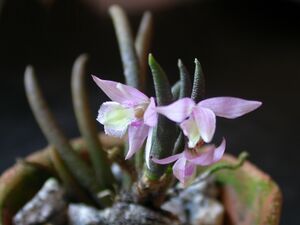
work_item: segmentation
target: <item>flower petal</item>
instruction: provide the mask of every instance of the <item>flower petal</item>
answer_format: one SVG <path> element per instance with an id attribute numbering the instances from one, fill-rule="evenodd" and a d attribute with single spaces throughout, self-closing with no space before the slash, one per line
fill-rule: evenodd
<path id="1" fill-rule="evenodd" d="M 168 164 L 169 164 L 179 159 L 180 157 L 181 155 L 182 157 L 182 153 L 178 153 L 180 154 L 176 154 L 162 159 L 158 159 L 153 157 L 152 160 L 153 161 L 158 164 L 163 164 L 161 165 Z"/>
<path id="2" fill-rule="evenodd" d="M 222 141 L 222 142 L 219 147 L 216 148 L 214 145 L 210 145 L 203 147 L 206 148 L 206 151 L 205 151 L 198 156 L 197 155 L 194 159 L 190 159 L 189 161 L 197 165 L 206 166 L 210 165 L 220 160 L 222 157 L 224 153 L 226 146 L 226 142 L 224 138 Z"/>
<path id="3" fill-rule="evenodd" d="M 129 149 L 125 158 L 125 160 L 126 160 L 132 157 L 136 152 L 140 150 L 148 134 L 149 127 L 143 124 L 142 125 L 134 126 L 135 125 L 130 125 L 128 130 L 129 148 Z"/>
<path id="4" fill-rule="evenodd" d="M 162 114 L 171 120 L 177 122 L 181 122 L 188 117 L 191 113 L 195 105 L 194 101 L 192 99 L 188 98 L 182 98 L 167 106 L 157 107 L 156 109 L 158 113 Z"/>
<path id="5" fill-rule="evenodd" d="M 93 79 L 96 83 L 108 97 L 112 100 L 117 102 L 121 104 L 134 105 L 141 104 L 149 101 L 148 97 L 138 90 L 134 88 L 127 85 L 121 84 L 122 83 L 112 81 L 99 79 L 98 77 L 92 75 Z"/>
<path id="6" fill-rule="evenodd" d="M 198 127 L 198 129 L 203 140 L 208 143 L 209 142 L 210 142 L 213 137 L 215 131 L 216 125 L 216 117 L 213 111 L 207 108 L 200 107 L 199 105 L 193 109 L 193 116 L 195 120 Z"/>
<path id="7" fill-rule="evenodd" d="M 262 103 L 258 101 L 251 101 L 233 97 L 214 97 L 216 98 L 211 98 L 204 100 L 199 103 L 198 104 L 203 107 L 211 109 L 216 115 L 222 117 L 230 119 L 233 119 L 239 117 L 256 109 L 261 106 Z"/>
<path id="8" fill-rule="evenodd" d="M 190 117 L 190 118 L 184 121 L 180 124 L 180 126 L 183 131 L 184 135 L 188 137 L 188 147 L 190 148 L 194 148 L 199 141 L 200 141 L 201 137 L 200 132 L 196 123 L 196 122 L 193 117 Z"/>
<path id="9" fill-rule="evenodd" d="M 106 102 L 101 105 L 101 106 L 98 112 L 98 116 L 97 119 L 100 123 L 104 125 L 105 133 L 112 136 L 121 137 L 125 134 L 128 126 L 135 118 L 134 115 L 134 110 L 131 108 L 127 108 L 116 102 Z"/>
<path id="10" fill-rule="evenodd" d="M 176 178 L 184 185 L 188 182 L 195 172 L 196 167 L 194 164 L 190 163 L 183 157 L 177 160 L 173 167 L 173 173 Z"/>
<path id="11" fill-rule="evenodd" d="M 158 117 L 156 110 L 155 102 L 153 97 L 151 97 L 150 100 L 150 102 L 145 112 L 143 117 L 144 119 L 144 123 L 151 127 L 152 127 L 156 126 Z"/>
<path id="12" fill-rule="evenodd" d="M 150 169 L 150 158 L 152 143 L 153 129 L 155 128 L 150 127 L 148 132 L 148 136 L 145 149 L 145 160 L 147 168 Z"/>

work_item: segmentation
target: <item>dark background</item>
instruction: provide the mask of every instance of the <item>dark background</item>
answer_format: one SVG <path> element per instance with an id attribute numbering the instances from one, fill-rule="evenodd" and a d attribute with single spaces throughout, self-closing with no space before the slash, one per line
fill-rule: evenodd
<path id="1" fill-rule="evenodd" d="M 284 198 L 282 224 L 287 225 L 300 224 L 299 207 L 300 194 L 299 169 L 299 113 L 300 39 L 300 4 L 295 1 L 212 1 L 191 2 L 171 8 L 155 11 L 155 33 L 152 51 L 166 71 L 173 83 L 178 77 L 176 63 L 180 56 L 192 73 L 194 65 L 192 60 L 196 57 L 200 60 L 205 71 L 207 83 L 207 97 L 218 96 L 234 96 L 262 101 L 263 105 L 260 109 L 244 117 L 234 120 L 218 119 L 217 137 L 225 136 L 228 143 L 227 152 L 236 154 L 246 149 L 251 155 L 250 160 L 272 176 L 282 189 Z M 62 0 L 54 2 L 51 8 L 45 8 L 35 0 L 20 1 L 8 0 L 3 6 L 0 16 L 0 73 L 1 77 L 0 100 L 0 172 L 12 165 L 17 157 L 22 157 L 35 150 L 43 147 L 47 144 L 32 115 L 25 97 L 23 85 L 23 74 L 26 64 L 34 65 L 45 95 L 57 118 L 69 137 L 79 136 L 72 109 L 69 82 L 72 63 L 79 54 L 85 52 L 91 56 L 89 72 L 107 79 L 122 80 L 122 69 L 112 23 L 105 13 L 100 15 L 78 0 Z M 93 111 L 96 117 L 97 109 L 102 101 L 106 99 L 93 83 L 89 81 Z M 136 29 L 141 14 L 137 13 L 130 16 L 134 28 Z"/>

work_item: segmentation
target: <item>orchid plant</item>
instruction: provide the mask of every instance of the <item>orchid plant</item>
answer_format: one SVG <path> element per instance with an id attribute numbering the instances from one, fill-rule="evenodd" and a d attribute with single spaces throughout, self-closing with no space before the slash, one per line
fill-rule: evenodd
<path id="1" fill-rule="evenodd" d="M 171 86 L 166 74 L 152 54 L 148 54 L 152 32 L 152 15 L 147 11 L 143 17 L 134 42 L 128 20 L 124 11 L 118 6 L 111 6 L 110 12 L 114 25 L 121 54 L 126 84 L 104 79 L 104 76 L 91 76 L 95 83 L 110 99 L 102 104 L 98 112 L 97 121 L 104 126 L 105 134 L 121 139 L 126 143 L 108 147 L 104 147 L 98 137 L 93 115 L 89 110 L 87 97 L 84 89 L 83 80 L 87 58 L 84 54 L 75 61 L 72 76 L 72 92 L 75 112 L 79 127 L 89 152 L 91 166 L 87 164 L 73 148 L 61 131 L 47 107 L 36 82 L 33 68 L 29 66 L 25 73 L 25 85 L 28 98 L 35 116 L 47 139 L 56 148 L 52 149 L 51 158 L 59 176 L 64 182 L 67 188 L 83 201 L 88 201 L 101 206 L 111 205 L 111 199 L 119 192 L 118 188 L 132 192 L 133 200 L 143 204 L 159 206 L 168 189 L 176 184 L 175 177 L 183 187 L 194 182 L 194 178 L 199 176 L 197 165 L 209 170 L 210 165 L 217 164 L 221 159 L 226 148 L 226 142 L 224 137 L 219 147 L 212 143 L 216 128 L 216 116 L 231 119 L 245 115 L 261 106 L 261 102 L 232 97 L 217 97 L 204 99 L 204 75 L 199 61 L 195 58 L 195 70 L 192 83 L 190 73 L 179 58 L 178 65 L 180 80 Z M 144 93 L 148 68 L 150 68 L 156 96 L 149 97 Z M 112 163 L 117 164 L 123 170 L 121 185 L 112 170 Z"/>
<path id="2" fill-rule="evenodd" d="M 224 138 L 219 148 L 211 144 L 206 144 L 211 141 L 214 135 L 216 126 L 216 116 L 232 119 L 239 117 L 256 109 L 262 104 L 257 101 L 252 101 L 231 97 L 220 97 L 212 98 L 201 101 L 197 104 L 190 98 L 182 98 L 169 105 L 157 107 L 153 96 L 150 99 L 144 94 L 135 88 L 119 83 L 112 81 L 102 80 L 93 75 L 94 81 L 112 101 L 103 103 L 100 108 L 97 120 L 104 125 L 105 134 L 117 137 L 123 137 L 128 130 L 128 137 L 129 147 L 125 159 L 129 159 L 134 154 L 141 149 L 146 138 L 147 138 L 145 161 L 149 162 L 150 157 L 156 164 L 169 164 L 176 161 L 173 167 L 173 172 L 175 177 L 184 184 L 193 176 L 196 170 L 196 165 L 204 166 L 208 166 L 220 160 L 224 154 L 226 143 Z M 187 142 L 182 152 L 163 159 L 152 158 L 151 153 L 152 131 L 157 123 L 157 113 L 164 115 L 169 119 L 178 123 L 183 133 L 187 138 Z M 151 164 L 147 163 L 149 170 Z"/>

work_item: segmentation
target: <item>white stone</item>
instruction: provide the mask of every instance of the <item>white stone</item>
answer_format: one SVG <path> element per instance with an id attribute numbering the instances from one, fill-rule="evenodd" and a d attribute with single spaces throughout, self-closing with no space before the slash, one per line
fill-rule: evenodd
<path id="1" fill-rule="evenodd" d="M 17 213 L 13 219 L 15 225 L 25 225 L 42 224 L 48 222 L 58 225 L 65 223 L 65 218 L 66 203 L 64 200 L 64 192 L 56 179 L 51 178 L 45 182 L 45 183 L 38 193 Z"/>
<path id="2" fill-rule="evenodd" d="M 183 224 L 200 225 L 223 225 L 224 209 L 222 204 L 217 200 L 218 191 L 212 179 L 209 179 L 198 183 L 180 191 L 178 195 L 173 197 L 168 201 L 162 205 L 162 209 L 170 212 L 177 216 Z"/>
<path id="3" fill-rule="evenodd" d="M 70 225 L 91 225 L 102 224 L 101 222 L 101 218 L 99 214 L 100 211 L 92 207 L 88 206 L 84 204 L 70 204 L 68 208 L 68 217 Z"/>

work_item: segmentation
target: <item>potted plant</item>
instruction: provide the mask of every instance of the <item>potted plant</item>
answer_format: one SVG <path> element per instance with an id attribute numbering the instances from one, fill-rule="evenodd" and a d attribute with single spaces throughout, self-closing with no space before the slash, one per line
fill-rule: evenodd
<path id="1" fill-rule="evenodd" d="M 224 138 L 218 147 L 210 143 L 214 135 L 216 116 L 233 119 L 255 110 L 262 103 L 231 97 L 221 97 L 204 99 L 204 78 L 199 60 L 195 60 L 194 81 L 191 81 L 189 73 L 181 60 L 178 61 L 180 80 L 171 87 L 164 71 L 152 54 L 148 55 L 152 32 L 152 17 L 150 12 L 144 13 L 135 42 L 133 40 L 128 20 L 123 10 L 118 6 L 112 6 L 109 11 L 113 21 L 122 59 L 126 85 L 113 81 L 105 80 L 93 75 L 94 81 L 111 100 L 101 105 L 97 119 L 104 126 L 105 134 L 97 135 L 95 120 L 90 112 L 84 81 L 86 75 L 85 68 L 88 57 L 82 54 L 74 63 L 71 82 L 74 110 L 82 138 L 69 141 L 59 127 L 44 100 L 35 76 L 33 67 L 27 66 L 25 73 L 25 89 L 32 110 L 41 129 L 49 142 L 49 146 L 19 161 L 0 177 L 0 224 L 6 225 L 11 224 L 14 216 L 38 191 L 49 177 L 54 177 L 58 179 L 66 192 L 67 202 L 80 202 L 114 215 L 116 206 L 122 204 L 121 217 L 115 224 L 148 224 L 147 219 L 128 219 L 123 212 L 128 213 L 126 206 L 135 207 L 143 213 L 150 213 L 152 219 L 156 216 L 166 219 L 164 224 L 168 221 L 177 224 L 182 223 L 178 215 L 174 215 L 175 211 L 167 211 L 163 206 L 172 199 L 181 200 L 181 196 L 188 190 L 198 191 L 197 186 L 213 175 L 213 182 L 219 191 L 215 198 L 220 200 L 224 208 L 224 217 L 215 224 L 267 224 L 274 225 L 279 224 L 281 205 L 281 191 L 272 179 L 246 160 L 248 153 L 243 153 L 237 158 L 227 154 L 223 155 L 227 144 Z M 155 97 L 149 97 L 144 94 L 148 64 L 151 70 L 155 91 Z M 113 171 L 112 166 L 117 166 L 119 171 Z M 186 221 L 197 225 L 198 221 Z"/>

